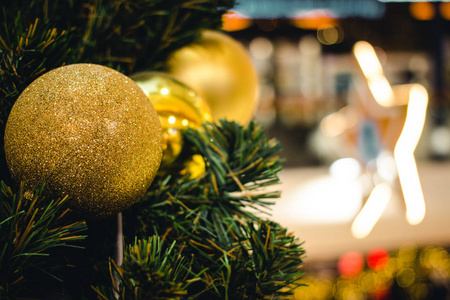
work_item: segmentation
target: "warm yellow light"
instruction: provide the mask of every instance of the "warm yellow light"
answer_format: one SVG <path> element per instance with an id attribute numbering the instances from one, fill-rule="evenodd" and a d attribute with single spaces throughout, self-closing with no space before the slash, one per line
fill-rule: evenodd
<path id="1" fill-rule="evenodd" d="M 324 26 L 331 27 L 337 26 L 338 24 L 337 18 L 333 14 L 328 11 L 322 10 L 312 10 L 314 11 L 307 12 L 289 20 L 292 25 L 302 29 L 312 30 L 317 29 Z"/>
<path id="2" fill-rule="evenodd" d="M 378 104 L 382 105 L 383 106 L 390 106 L 394 105 L 394 95 L 391 87 L 389 83 L 385 77 L 380 77 L 373 80 L 369 80 L 368 84 L 371 92 Z"/>
<path id="3" fill-rule="evenodd" d="M 325 25 L 321 25 L 317 30 L 317 37 L 320 42 L 325 45 L 331 45 L 339 43 L 344 39 L 344 32 L 342 28 L 338 25 L 334 25 L 326 24 Z"/>
<path id="4" fill-rule="evenodd" d="M 229 32 L 233 31 L 237 31 L 245 29 L 251 26 L 252 24 L 252 20 L 234 12 L 229 11 L 231 12 L 228 12 L 222 16 L 222 29 Z"/>
<path id="5" fill-rule="evenodd" d="M 419 224 L 423 219 L 426 211 L 424 198 L 414 156 L 414 151 L 420 138 L 424 126 L 428 99 L 428 95 L 426 90 L 422 85 L 416 84 L 410 89 L 410 96 L 405 123 L 394 150 L 394 155 L 396 162 L 399 178 L 406 206 L 406 217 L 408 222 L 412 225 Z"/>
<path id="6" fill-rule="evenodd" d="M 409 101 L 409 99 L 411 88 L 416 84 L 401 84 L 397 85 L 391 86 L 394 93 L 395 103 L 397 105 L 407 105 Z"/>
<path id="7" fill-rule="evenodd" d="M 354 45 L 353 52 L 360 67 L 368 83 L 371 92 L 373 96 L 377 103 L 383 106 L 390 106 L 394 105 L 394 95 L 391 87 L 385 76 L 380 62 L 373 47 L 367 42 L 363 41 L 359 41 Z"/>
<path id="8" fill-rule="evenodd" d="M 328 136 L 333 137 L 339 136 L 349 129 L 357 125 L 358 121 L 358 117 L 357 113 L 354 109 L 349 106 L 346 106 L 339 110 L 323 118 L 320 124 L 320 128 L 323 133 Z"/>
<path id="9" fill-rule="evenodd" d="M 352 224 L 351 230 L 354 237 L 360 239 L 364 238 L 369 235 L 369 234 L 385 209 L 391 197 L 392 192 L 390 186 L 386 183 L 380 183 L 374 187 L 369 197 L 364 206 L 359 213 L 355 219 Z"/>
<path id="10" fill-rule="evenodd" d="M 169 116 L 168 120 L 169 124 L 175 124 L 176 120 L 176 117 L 174 116 Z"/>
<path id="11" fill-rule="evenodd" d="M 251 55 L 257 59 L 264 60 L 266 60 L 270 58 L 273 54 L 274 46 L 273 48 L 273 43 L 268 39 L 264 37 L 257 37 L 251 41 L 249 45 L 249 51 Z"/>
<path id="12" fill-rule="evenodd" d="M 450 2 L 442 2 L 441 4 L 440 2 L 439 10 L 442 17 L 447 20 L 450 20 Z"/>
<path id="13" fill-rule="evenodd" d="M 428 2 L 415 2 L 410 4 L 409 9 L 411 14 L 415 19 L 422 20 L 430 20 L 434 18 L 435 14 L 435 9 L 433 4 Z"/>
<path id="14" fill-rule="evenodd" d="M 168 95 L 169 94 L 169 90 L 166 88 L 162 88 L 161 90 L 161 94 L 164 95 Z"/>
<path id="15" fill-rule="evenodd" d="M 347 120 L 344 115 L 339 113 L 340 112 L 335 112 L 323 118 L 321 122 L 320 123 L 320 128 L 324 134 L 331 137 L 335 137 L 340 135 L 346 131 L 347 129 Z"/>
<path id="16" fill-rule="evenodd" d="M 366 78 L 372 78 L 380 76 L 383 76 L 383 72 L 381 64 L 377 56 L 374 48 L 367 42 L 363 41 L 358 41 L 354 46 L 353 51 L 356 58 Z"/>

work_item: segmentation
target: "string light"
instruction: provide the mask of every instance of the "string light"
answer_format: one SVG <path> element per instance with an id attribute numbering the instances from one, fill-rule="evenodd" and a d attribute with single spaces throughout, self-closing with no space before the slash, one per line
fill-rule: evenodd
<path id="1" fill-rule="evenodd" d="M 414 156 L 414 152 L 421 135 L 424 126 L 428 100 L 428 95 L 426 90 L 421 84 L 405 85 L 396 88 L 394 92 L 385 76 L 381 65 L 373 47 L 367 42 L 361 41 L 355 44 L 353 52 L 367 81 L 370 90 L 376 102 L 385 107 L 407 104 L 407 113 L 405 123 L 394 149 L 394 157 L 406 207 L 406 218 L 409 224 L 414 225 L 419 224 L 425 218 L 425 202 Z M 391 188 L 387 183 L 382 183 L 375 186 L 366 203 L 352 224 L 352 233 L 357 238 L 364 238 L 369 234 L 380 217 L 390 198 Z"/>
<path id="2" fill-rule="evenodd" d="M 394 105 L 394 94 L 392 89 L 384 74 L 381 64 L 377 56 L 374 48 L 367 42 L 363 41 L 358 41 L 354 46 L 353 52 L 368 83 L 370 90 L 376 101 L 378 103 L 383 106 L 390 106 Z"/>
<path id="3" fill-rule="evenodd" d="M 425 215 L 425 203 L 416 164 L 414 157 L 414 152 L 421 135 L 425 121 L 426 111 L 428 100 L 428 95 L 426 90 L 422 85 L 416 84 L 411 88 L 410 97 L 405 124 L 395 147 L 394 154 L 398 173 L 406 205 L 406 217 L 408 222 L 412 225 L 420 223 L 423 219 Z"/>
<path id="4" fill-rule="evenodd" d="M 363 207 L 355 219 L 352 224 L 351 230 L 354 237 L 360 239 L 364 238 L 369 235 L 369 234 L 385 209 L 391 197 L 392 192 L 391 188 L 388 184 L 384 183 L 380 183 L 374 187 L 368 199 Z"/>

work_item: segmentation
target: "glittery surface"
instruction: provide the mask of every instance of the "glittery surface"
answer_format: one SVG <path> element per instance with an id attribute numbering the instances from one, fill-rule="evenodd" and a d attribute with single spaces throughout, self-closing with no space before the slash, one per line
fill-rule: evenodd
<path id="1" fill-rule="evenodd" d="M 131 79 L 116 71 L 103 66 L 88 64 L 75 64 L 59 68 L 42 75 L 25 89 L 14 105 L 7 122 L 5 136 L 5 148 L 7 163 L 15 181 L 25 180 L 29 188 L 45 180 L 49 189 L 57 195 L 69 195 L 71 199 L 71 206 L 83 217 L 90 219 L 106 217 L 122 211 L 140 199 L 149 187 L 160 165 L 162 154 L 162 131 L 159 119 L 150 101 L 144 93 Z"/>

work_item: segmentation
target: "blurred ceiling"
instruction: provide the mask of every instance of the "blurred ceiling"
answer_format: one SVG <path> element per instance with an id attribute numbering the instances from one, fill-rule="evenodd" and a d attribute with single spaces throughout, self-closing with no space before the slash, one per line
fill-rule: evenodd
<path id="1" fill-rule="evenodd" d="M 360 17 L 374 19 L 382 17 L 385 11 L 385 4 L 377 0 L 238 0 L 234 10 L 239 13 L 249 18 L 260 19 L 292 18 L 316 12 L 327 13 L 337 18 Z"/>

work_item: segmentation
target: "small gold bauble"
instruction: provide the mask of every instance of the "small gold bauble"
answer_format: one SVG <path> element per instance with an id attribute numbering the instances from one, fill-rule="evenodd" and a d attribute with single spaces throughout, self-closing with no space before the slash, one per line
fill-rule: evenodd
<path id="1" fill-rule="evenodd" d="M 245 48 L 239 42 L 224 34 L 216 31 L 206 30 L 202 32 L 201 39 L 197 42 L 184 47 L 170 55 L 167 64 L 168 72 L 200 94 L 210 108 L 214 121 L 223 118 L 243 124 L 248 123 L 252 118 L 257 106 L 259 89 L 257 72 Z"/>
<path id="2" fill-rule="evenodd" d="M 160 119 L 162 126 L 164 139 L 162 168 L 167 167 L 176 160 L 182 150 L 183 144 L 183 138 L 180 131 L 189 127 L 195 128 L 207 121 L 212 121 L 211 113 L 208 107 L 200 96 L 190 88 L 167 74 L 158 72 L 144 72 L 130 76 L 142 89 L 152 103 Z"/>
<path id="3" fill-rule="evenodd" d="M 158 116 L 151 103 L 139 87 L 130 79 L 117 71 L 103 66 L 91 64 L 75 64 L 58 68 L 43 75 L 30 84 L 22 93 L 12 108 L 6 125 L 5 140 L 5 150 L 8 166 L 14 179 L 18 181 L 25 181 L 30 189 L 44 180 L 50 192 L 58 196 L 67 195 L 71 198 L 70 205 L 80 216 L 89 219 L 95 219 L 109 216 L 124 210 L 140 199 L 149 187 L 160 165 L 162 154 L 162 131 Z"/>

